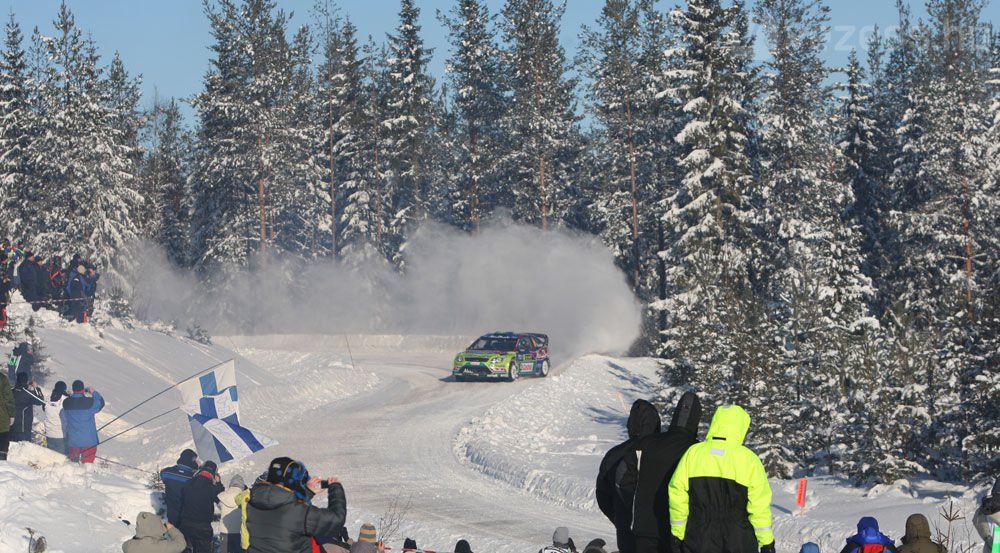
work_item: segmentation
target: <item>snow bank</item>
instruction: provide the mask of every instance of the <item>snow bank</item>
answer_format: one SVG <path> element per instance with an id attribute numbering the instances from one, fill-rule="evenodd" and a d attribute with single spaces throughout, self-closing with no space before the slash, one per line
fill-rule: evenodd
<path id="1" fill-rule="evenodd" d="M 151 490 L 143 483 L 143 474 L 114 466 L 82 465 L 67 462 L 64 456 L 32 444 L 16 443 L 11 445 L 10 459 L 0 465 L 0 552 L 25 552 L 30 538 L 29 528 L 46 539 L 49 551 L 54 553 L 83 551 L 112 553 L 121 550 L 121 543 L 134 535 L 133 524 L 138 512 L 151 510 Z"/>
<path id="2" fill-rule="evenodd" d="M 456 454 L 476 469 L 492 477 L 561 505 L 596 511 L 594 480 L 601 459 L 607 450 L 628 437 L 625 427 L 631 403 L 638 398 L 651 399 L 657 381 L 655 361 L 647 359 L 616 359 L 603 356 L 591 355 L 575 360 L 563 373 L 544 379 L 532 380 L 524 390 L 507 401 L 493 407 L 459 431 L 455 444 Z"/>

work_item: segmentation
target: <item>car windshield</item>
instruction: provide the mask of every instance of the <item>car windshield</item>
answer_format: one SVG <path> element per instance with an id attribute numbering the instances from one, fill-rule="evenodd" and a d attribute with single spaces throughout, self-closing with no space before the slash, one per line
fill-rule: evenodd
<path id="1" fill-rule="evenodd" d="M 514 351 L 516 348 L 516 338 L 499 338 L 481 337 L 469 347 L 470 350 L 492 351 Z"/>

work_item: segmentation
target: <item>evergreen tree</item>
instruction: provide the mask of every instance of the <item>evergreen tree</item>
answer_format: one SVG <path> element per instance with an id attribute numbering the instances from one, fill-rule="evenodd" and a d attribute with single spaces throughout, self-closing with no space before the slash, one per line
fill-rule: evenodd
<path id="1" fill-rule="evenodd" d="M 36 131 L 29 95 L 33 84 L 29 75 L 20 27 L 12 13 L 5 29 L 4 49 L 0 61 L 0 211 L 3 215 L 3 223 L 0 230 L 4 237 L 15 239 L 31 227 L 36 219 L 39 198 L 36 188 L 37 182 L 32 176 L 32 164 L 29 156 L 30 146 Z"/>
<path id="2" fill-rule="evenodd" d="M 162 247 L 168 259 L 178 266 L 185 267 L 190 265 L 190 241 L 189 228 L 191 207 L 188 178 L 190 158 L 191 138 L 183 126 L 182 115 L 177 101 L 173 99 L 166 103 L 156 102 L 148 119 L 147 127 L 149 152 L 144 161 L 143 179 L 146 184 L 145 188 L 149 193 L 152 217 L 155 222 L 152 233 L 155 242 Z"/>
<path id="3" fill-rule="evenodd" d="M 504 168 L 509 180 L 504 184 L 512 193 L 512 207 L 515 220 L 539 225 L 544 229 L 557 224 L 571 209 L 571 187 L 580 146 L 573 94 L 577 80 L 567 76 L 569 69 L 564 50 L 558 39 L 559 27 L 565 6 L 549 0 L 507 0 L 503 9 L 504 65 L 511 93 L 510 104 L 503 127 L 511 146 Z"/>

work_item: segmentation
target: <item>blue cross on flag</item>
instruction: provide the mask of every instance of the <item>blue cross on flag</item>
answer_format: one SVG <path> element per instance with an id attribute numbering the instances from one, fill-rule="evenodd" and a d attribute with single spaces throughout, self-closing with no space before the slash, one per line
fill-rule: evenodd
<path id="1" fill-rule="evenodd" d="M 257 451 L 278 444 L 275 440 L 241 426 L 239 420 L 238 397 L 234 359 L 230 360 L 202 376 L 188 380 L 178 385 L 181 395 L 181 409 L 188 414 L 196 450 L 200 458 L 218 463 L 242 459 Z"/>

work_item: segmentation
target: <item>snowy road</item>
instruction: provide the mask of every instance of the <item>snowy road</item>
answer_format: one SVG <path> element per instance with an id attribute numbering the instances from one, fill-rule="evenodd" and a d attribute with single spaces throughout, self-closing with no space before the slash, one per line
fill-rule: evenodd
<path id="1" fill-rule="evenodd" d="M 348 398 L 329 397 L 329 402 L 271 428 L 262 429 L 281 440 L 280 453 L 303 459 L 314 474 L 337 474 L 347 489 L 350 519 L 360 523 L 364 517 L 378 519 L 392 503 L 409 506 L 397 541 L 410 534 L 431 549 L 446 549 L 459 538 L 468 538 L 478 550 L 521 551 L 536 549 L 548 541 L 555 526 L 567 525 L 581 546 L 594 537 L 612 537 L 614 528 L 598 513 L 557 505 L 489 478 L 459 461 L 452 444 L 458 430 L 484 411 L 539 382 L 527 378 L 515 383 L 456 383 L 451 381 L 449 366 L 454 351 L 392 351 L 375 346 L 355 352 L 357 369 L 377 376 L 376 386 Z M 277 351 L 240 350 L 244 356 L 264 368 L 283 356 Z M 331 359 L 341 359 L 345 349 L 338 340 L 328 340 Z M 546 420 L 516 420 L 529 433 L 546 425 Z M 309 344 L 310 354 L 321 355 L 323 340 Z"/>

